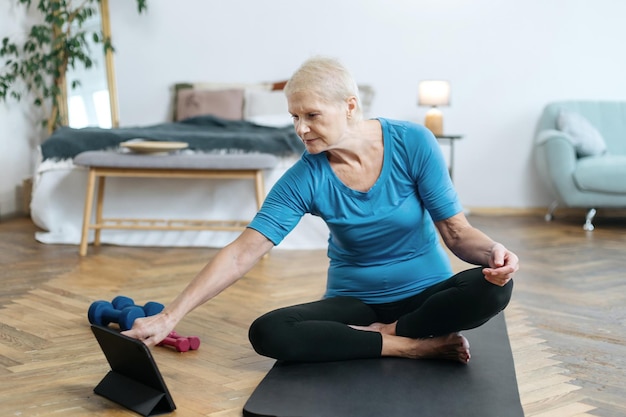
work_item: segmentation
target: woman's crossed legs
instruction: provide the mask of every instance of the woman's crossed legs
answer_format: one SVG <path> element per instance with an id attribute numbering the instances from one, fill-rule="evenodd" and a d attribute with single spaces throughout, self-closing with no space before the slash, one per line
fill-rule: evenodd
<path id="1" fill-rule="evenodd" d="M 280 360 L 313 362 L 394 356 L 417 358 L 436 357 L 456 360 L 466 363 L 470 358 L 468 341 L 457 332 L 480 326 L 506 307 L 510 298 L 513 285 L 512 281 L 502 287 L 489 283 L 484 277 L 480 268 L 474 268 L 460 273 L 412 297 L 392 303 L 369 305 L 350 297 L 336 297 L 275 310 L 260 317 L 250 326 L 249 336 L 253 347 L 259 354 Z"/>

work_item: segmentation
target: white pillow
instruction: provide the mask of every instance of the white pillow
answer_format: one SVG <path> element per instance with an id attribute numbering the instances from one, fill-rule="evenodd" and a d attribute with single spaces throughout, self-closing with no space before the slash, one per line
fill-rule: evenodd
<path id="1" fill-rule="evenodd" d="M 579 156 L 589 156 L 600 155 L 606 152 L 606 144 L 600 132 L 585 118 L 578 113 L 562 110 L 557 117 L 557 129 L 568 134 Z"/>
<path id="2" fill-rule="evenodd" d="M 256 116 L 279 115 L 283 115 L 289 118 L 287 99 L 283 91 L 264 91 L 256 89 L 245 89 L 243 117 L 246 121 Z"/>

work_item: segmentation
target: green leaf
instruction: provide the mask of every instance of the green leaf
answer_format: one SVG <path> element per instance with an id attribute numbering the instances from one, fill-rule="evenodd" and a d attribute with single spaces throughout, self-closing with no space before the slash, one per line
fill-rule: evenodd
<path id="1" fill-rule="evenodd" d="M 32 104 L 36 106 L 42 106 L 46 100 L 50 100 L 53 108 L 57 108 L 61 90 L 59 85 L 61 77 L 66 75 L 67 69 L 82 66 L 89 68 L 93 66 L 91 42 L 87 42 L 88 36 L 94 44 L 102 43 L 104 52 L 115 51 L 110 38 L 105 38 L 101 31 L 87 31 L 83 26 L 99 13 L 99 4 L 101 0 L 38 0 L 35 7 L 40 16 L 35 24 L 29 27 L 25 41 L 16 43 L 9 37 L 3 37 L 0 46 L 0 57 L 7 57 L 6 63 L 0 72 L 0 100 L 6 100 L 8 96 L 19 101 L 22 97 L 21 91 L 34 92 L 36 97 Z M 42 127 L 52 123 L 54 128 L 61 124 L 61 117 L 58 112 L 55 120 L 42 120 Z M 137 10 L 141 13 L 147 9 L 147 0 L 137 0 Z M 33 6 L 32 0 L 14 0 L 29 9 Z M 75 80 L 70 83 L 72 88 L 80 87 L 80 82 Z"/>
<path id="2" fill-rule="evenodd" d="M 138 12 L 139 13 L 141 14 L 143 11 L 147 10 L 147 1 L 145 0 L 137 0 Z"/>

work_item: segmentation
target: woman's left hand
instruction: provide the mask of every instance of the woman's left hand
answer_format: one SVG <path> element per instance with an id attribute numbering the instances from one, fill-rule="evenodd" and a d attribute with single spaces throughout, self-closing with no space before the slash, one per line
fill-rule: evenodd
<path id="1" fill-rule="evenodd" d="M 496 243 L 492 248 L 489 260 L 489 267 L 484 268 L 482 272 L 487 280 L 488 281 L 495 285 L 502 286 L 506 285 L 513 277 L 514 273 L 519 269 L 519 259 L 514 253 L 508 250 L 500 243 Z"/>

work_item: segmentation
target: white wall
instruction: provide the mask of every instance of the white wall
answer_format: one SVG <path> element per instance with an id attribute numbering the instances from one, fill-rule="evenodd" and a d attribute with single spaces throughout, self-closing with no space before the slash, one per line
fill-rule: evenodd
<path id="1" fill-rule="evenodd" d="M 0 102 L 0 218 L 22 210 L 22 203 L 21 186 L 24 179 L 31 177 L 35 159 L 33 151 L 38 144 L 43 133 L 40 123 L 41 111 L 10 100 L 6 102 Z M 0 2 L 0 39 L 8 36 L 14 39 L 20 39 L 33 21 L 23 7 L 7 2 Z M 4 65 L 4 60 L 1 60 L 0 65 Z"/>
<path id="2" fill-rule="evenodd" d="M 467 207 L 533 207 L 547 205 L 550 198 L 534 174 L 531 157 L 532 132 L 542 107 L 549 101 L 563 99 L 626 99 L 626 54 L 622 53 L 626 31 L 626 2 L 619 0 L 392 0 L 317 0 L 313 2 L 286 0 L 178 0 L 148 0 L 148 13 L 137 15 L 135 1 L 110 0 L 113 40 L 116 47 L 115 61 L 122 125 L 138 125 L 168 120 L 171 84 L 182 81 L 274 81 L 287 78 L 304 59 L 316 53 L 338 57 L 352 70 L 358 82 L 371 84 L 377 90 L 372 115 L 422 121 L 426 109 L 416 107 L 417 83 L 424 78 L 450 79 L 452 87 L 452 106 L 444 109 L 445 131 L 466 135 L 457 145 L 455 180 L 463 202 Z M 6 160 L 17 158 L 21 162 L 0 178 L 1 204 L 10 207 L 8 193 L 28 170 L 28 159 L 11 151 L 0 155 L 0 164 L 4 173 Z M 23 149 L 28 129 L 16 121 L 17 127 L 10 130 L 10 139 Z M 0 110 L 1 141 L 6 141 L 5 123 L 16 116 Z M 5 14 L 0 12 L 0 35 L 4 33 Z"/>

